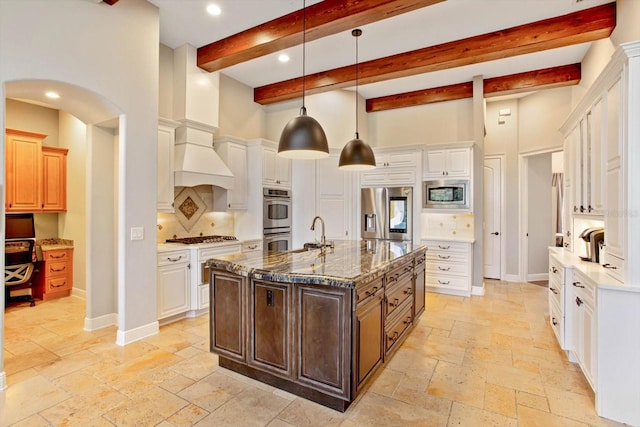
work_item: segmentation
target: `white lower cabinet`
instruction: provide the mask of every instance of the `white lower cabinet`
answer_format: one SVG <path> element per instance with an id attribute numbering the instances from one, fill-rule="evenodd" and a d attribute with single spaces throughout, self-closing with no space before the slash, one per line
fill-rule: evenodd
<path id="1" fill-rule="evenodd" d="M 190 268 L 189 249 L 181 250 L 158 253 L 157 268 L 157 281 L 158 285 L 157 294 L 157 308 L 159 320 L 179 314 L 187 312 L 190 307 Z"/>
<path id="2" fill-rule="evenodd" d="M 560 345 L 563 350 L 570 350 L 571 336 L 570 316 L 566 316 L 566 300 L 565 296 L 566 288 L 565 283 L 571 279 L 571 269 L 565 268 L 557 259 L 550 255 L 549 260 L 549 283 L 548 287 L 549 315 L 549 322 Z"/>
<path id="3" fill-rule="evenodd" d="M 434 292 L 465 296 L 471 296 L 471 285 L 473 249 L 471 243 L 465 242 L 454 242 L 443 240 L 422 240 L 422 244 L 427 246 L 425 274 L 425 278 L 427 290 Z"/>
<path id="4" fill-rule="evenodd" d="M 574 270 L 571 282 L 571 290 L 567 294 L 572 296 L 569 300 L 572 320 L 572 332 L 573 352 L 586 378 L 595 392 L 596 386 L 597 366 L 596 362 L 597 358 L 595 342 L 596 334 L 596 317 L 595 313 L 596 295 L 596 286 L 588 277 L 578 270 Z"/>

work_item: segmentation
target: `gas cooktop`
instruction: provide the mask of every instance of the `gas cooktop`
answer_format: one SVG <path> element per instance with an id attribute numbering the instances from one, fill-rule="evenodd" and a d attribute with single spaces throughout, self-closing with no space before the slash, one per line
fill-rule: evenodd
<path id="1" fill-rule="evenodd" d="M 193 237 L 179 238 L 167 239 L 165 243 L 197 244 L 204 243 L 219 243 L 229 241 L 234 241 L 238 239 L 234 236 L 220 235 L 212 235 L 210 236 L 201 236 Z"/>

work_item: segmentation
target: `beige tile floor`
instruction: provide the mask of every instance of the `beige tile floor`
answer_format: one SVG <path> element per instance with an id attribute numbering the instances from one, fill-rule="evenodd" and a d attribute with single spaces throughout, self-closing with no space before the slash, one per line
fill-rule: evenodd
<path id="1" fill-rule="evenodd" d="M 35 308 L 11 308 L 6 311 L 4 358 L 9 388 L 0 394 L 0 426 L 265 426 L 276 427 L 309 426 L 607 426 L 618 424 L 597 416 L 594 410 L 593 395 L 578 367 L 570 363 L 558 346 L 547 322 L 547 289 L 541 286 L 487 281 L 485 297 L 466 298 L 427 293 L 427 310 L 402 347 L 380 373 L 365 393 L 343 414 L 217 367 L 217 356 L 208 353 L 208 316 L 183 320 L 161 327 L 159 335 L 122 347 L 115 345 L 115 327 L 93 332 L 83 331 L 84 301 L 72 297 L 38 304 Z"/>

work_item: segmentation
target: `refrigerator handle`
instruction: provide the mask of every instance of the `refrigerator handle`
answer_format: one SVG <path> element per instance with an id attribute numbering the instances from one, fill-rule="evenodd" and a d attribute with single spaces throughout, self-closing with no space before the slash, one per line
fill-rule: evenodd
<path id="1" fill-rule="evenodd" d="M 365 214 L 365 232 L 375 232 L 376 230 L 376 222 L 375 220 L 376 214 Z"/>

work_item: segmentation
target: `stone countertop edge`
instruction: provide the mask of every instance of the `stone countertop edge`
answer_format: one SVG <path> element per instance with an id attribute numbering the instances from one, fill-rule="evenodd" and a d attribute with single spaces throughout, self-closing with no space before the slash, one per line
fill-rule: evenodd
<path id="1" fill-rule="evenodd" d="M 372 276 L 377 275 L 398 263 L 407 256 L 414 255 L 421 251 L 426 252 L 426 247 L 423 245 L 419 245 L 407 253 L 399 257 L 382 262 L 372 270 L 364 272 L 355 277 L 341 277 L 334 275 L 330 275 L 319 273 L 303 273 L 276 271 L 271 271 L 267 269 L 257 268 L 243 265 L 243 259 L 235 259 L 234 255 L 226 256 L 210 259 L 206 262 L 210 268 L 226 271 L 230 273 L 261 280 L 286 283 L 310 284 L 344 288 L 355 288 L 357 282 L 365 281 Z"/>
<path id="2" fill-rule="evenodd" d="M 629 292 L 640 292 L 640 286 L 623 283 L 609 275 L 604 267 L 597 263 L 582 260 L 575 254 L 563 248 L 557 247 L 550 247 L 552 256 L 565 267 L 573 268 L 578 270 L 593 280 L 597 287 L 605 289 Z"/>

